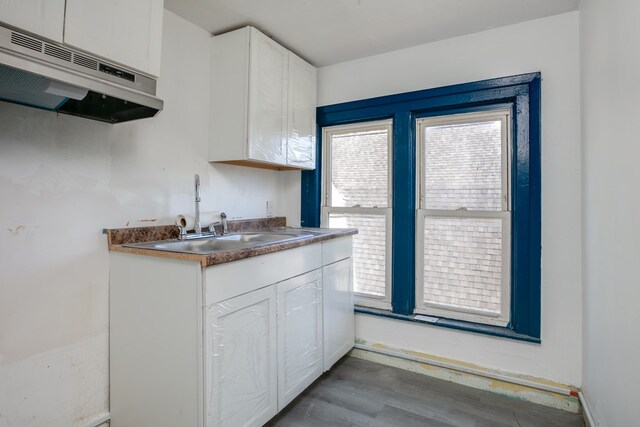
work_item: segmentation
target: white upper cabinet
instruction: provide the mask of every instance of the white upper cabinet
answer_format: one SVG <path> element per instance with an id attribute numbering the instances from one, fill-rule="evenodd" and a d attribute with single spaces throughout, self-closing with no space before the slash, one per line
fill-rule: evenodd
<path id="1" fill-rule="evenodd" d="M 163 10 L 163 0 L 66 0 L 66 7 L 64 31 L 64 43 L 97 55 L 153 76 L 159 76 L 160 68 Z"/>
<path id="2" fill-rule="evenodd" d="M 315 143 L 316 69 L 309 64 L 252 27 L 246 27 L 241 29 L 212 38 L 211 108 L 209 161 L 275 169 L 315 169 Z"/>
<path id="3" fill-rule="evenodd" d="M 249 79 L 249 101 L 251 126 L 249 128 L 249 134 L 248 157 L 253 160 L 282 164 L 286 163 L 287 92 L 288 62 L 288 51 L 256 30 L 252 30 L 251 39 Z"/>
<path id="4" fill-rule="evenodd" d="M 63 41 L 64 16 L 65 12 L 65 0 L 0 0 L 0 22 L 16 27 L 60 43 Z"/>
<path id="5" fill-rule="evenodd" d="M 287 164 L 310 169 L 315 168 L 315 146 L 316 124 L 315 120 L 317 75 L 316 68 L 312 66 L 294 54 L 289 54 L 289 83 L 288 106 L 288 129 Z"/>

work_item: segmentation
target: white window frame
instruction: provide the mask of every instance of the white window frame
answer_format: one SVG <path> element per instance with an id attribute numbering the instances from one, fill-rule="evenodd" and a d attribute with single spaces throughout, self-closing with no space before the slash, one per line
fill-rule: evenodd
<path id="1" fill-rule="evenodd" d="M 362 122 L 353 124 L 324 127 L 323 132 L 322 198 L 321 227 L 329 227 L 329 213 L 345 213 L 375 215 L 384 216 L 385 220 L 386 239 L 385 246 L 385 295 L 381 297 L 354 292 L 354 301 L 356 305 L 387 310 L 391 310 L 391 291 L 392 227 L 392 169 L 393 123 L 391 119 L 378 121 Z M 337 207 L 329 206 L 331 199 L 331 140 L 334 134 L 342 134 L 348 132 L 368 131 L 366 130 L 386 130 L 388 135 L 387 143 L 388 147 L 388 160 L 387 207 Z"/>
<path id="2" fill-rule="evenodd" d="M 489 111 L 430 117 L 416 120 L 416 154 L 418 161 L 417 183 L 416 238 L 415 313 L 500 326 L 505 326 L 510 322 L 511 299 L 511 193 L 510 188 L 511 130 L 511 111 L 507 109 L 498 109 Z M 498 218 L 502 219 L 502 269 L 501 304 L 499 313 L 493 313 L 481 310 L 424 302 L 424 225 L 426 217 L 441 218 L 476 218 L 481 219 Z M 478 123 L 498 120 L 502 121 L 502 199 L 502 209 L 498 211 L 468 210 L 466 209 L 450 210 L 425 209 L 425 190 L 424 185 L 425 161 L 423 153 L 424 149 L 425 128 L 429 127 L 458 124 Z"/>

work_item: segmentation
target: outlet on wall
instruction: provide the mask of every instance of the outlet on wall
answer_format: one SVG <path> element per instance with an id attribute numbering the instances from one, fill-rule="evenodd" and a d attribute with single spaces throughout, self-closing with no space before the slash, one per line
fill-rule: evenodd
<path id="1" fill-rule="evenodd" d="M 275 208 L 275 201 L 267 201 L 266 204 L 266 216 L 268 217 L 272 217 L 274 216 Z"/>

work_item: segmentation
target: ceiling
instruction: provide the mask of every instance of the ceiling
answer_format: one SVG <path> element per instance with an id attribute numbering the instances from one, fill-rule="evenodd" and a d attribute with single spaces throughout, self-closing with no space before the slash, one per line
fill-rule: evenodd
<path id="1" fill-rule="evenodd" d="M 323 66 L 498 27 L 578 9 L 580 0 L 165 0 L 165 7 L 213 34 L 218 34 L 248 25 L 253 25 L 316 66 Z"/>

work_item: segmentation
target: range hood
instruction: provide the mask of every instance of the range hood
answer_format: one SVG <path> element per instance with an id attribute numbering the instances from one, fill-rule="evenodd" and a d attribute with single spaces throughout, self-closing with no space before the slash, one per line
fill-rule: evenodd
<path id="1" fill-rule="evenodd" d="M 25 32 L 0 25 L 0 100 L 6 101 L 110 123 L 118 123 L 155 116 L 163 107 L 163 101 L 156 97 L 156 80 L 150 77 L 66 46 L 43 39 Z"/>

